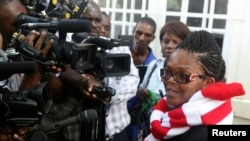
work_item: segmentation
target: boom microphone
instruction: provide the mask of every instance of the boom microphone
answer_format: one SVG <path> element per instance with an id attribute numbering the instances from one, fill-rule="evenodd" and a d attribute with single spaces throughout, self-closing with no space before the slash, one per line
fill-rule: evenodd
<path id="1" fill-rule="evenodd" d="M 18 16 L 15 21 L 16 26 L 18 27 L 23 24 L 26 23 L 33 23 L 46 22 L 50 22 L 48 20 L 35 17 L 23 14 L 22 14 L 18 15 Z"/>
<path id="2" fill-rule="evenodd" d="M 13 62 L 0 62 L 0 74 L 5 74 L 9 73 L 7 74 L 23 73 L 33 73 L 37 71 L 38 67 L 37 63 L 34 61 L 17 61 Z"/>
<path id="3" fill-rule="evenodd" d="M 82 123 L 91 122 L 97 119 L 97 113 L 96 111 L 92 109 L 87 109 L 89 110 L 86 110 L 75 116 L 61 121 L 55 123 L 50 126 L 47 126 L 39 130 L 44 132 L 46 133 L 60 129 L 64 127 L 78 123 Z"/>
<path id="4" fill-rule="evenodd" d="M 85 43 L 89 43 L 97 45 L 97 46 L 102 48 L 103 49 L 112 49 L 114 47 L 119 47 L 120 45 L 119 41 L 115 39 L 112 39 L 100 36 L 101 37 L 93 37 L 89 36 L 85 41 Z"/>
<path id="5" fill-rule="evenodd" d="M 74 42 L 79 43 L 80 43 L 85 39 L 89 37 L 89 34 L 86 32 L 78 32 L 80 33 L 76 33 L 72 34 L 72 37 L 71 37 Z"/>
<path id="6" fill-rule="evenodd" d="M 25 29 L 40 29 L 45 28 L 55 30 L 57 30 L 62 33 L 72 32 L 76 33 L 77 32 L 90 32 L 91 30 L 92 23 L 88 20 L 78 19 L 62 19 L 64 20 L 48 22 L 44 23 L 25 23 L 20 26 L 20 28 Z"/>
<path id="7" fill-rule="evenodd" d="M 17 61 L 15 62 L 0 62 L 0 81 L 1 81 L 8 78 L 12 75 L 18 73 L 33 73 L 37 71 L 38 67 L 37 63 L 34 61 L 28 61 L 20 62 L 22 61 Z"/>

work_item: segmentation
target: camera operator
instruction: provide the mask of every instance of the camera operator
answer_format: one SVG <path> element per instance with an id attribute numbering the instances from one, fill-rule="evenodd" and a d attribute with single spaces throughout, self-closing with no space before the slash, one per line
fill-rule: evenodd
<path id="1" fill-rule="evenodd" d="M 7 47 L 7 44 L 10 43 L 12 35 L 17 29 L 16 24 L 15 26 L 15 21 L 18 15 L 23 14 L 27 14 L 27 10 L 26 9 L 19 1 L 20 0 L 0 0 L 0 21 L 2 21 L 0 24 L 0 47 L 1 53 L 3 53 Z M 14 91 L 24 89 L 24 90 L 29 89 L 36 85 L 40 83 L 40 78 L 41 74 L 44 70 L 49 71 L 47 69 L 40 65 L 39 64 L 38 71 L 34 73 L 29 73 L 19 76 L 18 74 L 14 74 L 10 77 L 13 78 L 18 78 L 16 79 L 12 79 L 8 78 L 8 87 L 10 91 Z M 40 33 L 35 31 L 31 31 L 26 37 L 23 35 L 19 37 L 20 42 L 25 42 L 27 45 L 35 47 L 36 49 L 41 51 L 43 55 L 46 55 L 48 51 L 52 46 L 54 42 L 55 41 L 51 40 L 44 46 L 43 45 L 44 40 L 47 34 L 46 32 L 42 32 Z M 11 140 L 24 141 L 23 135 L 24 135 L 28 132 L 35 129 L 32 127 L 5 127 L 7 128 L 0 129 L 0 140 L 3 141 Z M 53 71 L 61 71 L 61 69 L 54 66 L 52 66 L 48 69 L 53 69 Z M 3 56 L 3 58 L 6 57 L 7 56 Z M 0 75 L 4 75 L 6 74 L 2 74 Z M 23 60 L 18 60 L 21 61 Z"/>
<path id="2" fill-rule="evenodd" d="M 25 140 L 21 137 L 27 132 L 33 130 L 32 127 L 23 127 L 21 128 L 10 128 L 0 129 L 0 140 L 3 141 L 15 140 L 19 141 L 23 141 Z M 1 32 L 0 33 L 0 49 L 1 51 L 3 46 L 2 43 L 3 45 L 3 40 Z"/>
<path id="3" fill-rule="evenodd" d="M 40 75 L 41 71 L 39 68 L 38 71 L 34 73 L 24 74 L 25 75 L 21 78 L 19 79 L 21 80 L 19 84 L 19 82 L 15 82 L 14 83 L 15 79 L 10 79 L 9 77 L 8 85 L 12 87 L 9 87 L 10 91 L 15 91 L 15 89 L 29 89 L 36 85 L 40 82 Z M 32 131 L 36 128 L 32 127 L 13 127 L 9 127 L 1 129 L 0 130 L 0 140 L 2 141 L 15 140 L 20 141 L 24 141 L 24 139 L 23 137 L 27 132 Z M 21 36 L 20 40 L 30 45 L 34 45 L 38 50 L 39 47 L 40 49 L 42 44 L 41 43 L 46 35 L 47 34 L 43 32 L 41 36 L 39 36 L 40 35 L 39 33 L 35 31 L 31 31 L 26 37 L 22 36 Z M 46 55 L 47 50 L 50 48 L 53 43 L 53 41 L 47 44 L 47 46 L 41 51 L 44 52 Z M 0 31 L 0 49 L 2 53 L 3 51 L 3 44 L 2 46 L 3 40 L 2 35 Z M 20 77 L 19 75 L 15 74 L 14 74 L 10 77 Z M 34 41 L 38 36 L 40 37 L 35 44 Z M 1 84 L 1 80 L 0 82 Z"/>
<path id="4" fill-rule="evenodd" d="M 131 57 L 131 69 L 129 74 L 120 78 L 110 77 L 111 78 L 106 78 L 104 79 L 104 83 L 105 85 L 113 88 L 116 89 L 116 95 L 112 97 L 108 103 L 106 120 L 105 129 L 106 140 L 120 141 L 124 141 L 128 140 L 126 133 L 124 131 L 125 127 L 130 123 L 130 117 L 127 110 L 127 101 L 136 94 L 137 88 L 139 81 L 138 71 L 135 66 L 133 62 L 133 59 Z M 101 30 L 101 20 L 102 22 L 100 7 L 92 0 L 90 0 L 87 9 L 82 14 L 80 18 L 88 19 L 92 21 L 92 27 L 93 27 L 90 33 L 91 36 L 99 37 Z M 111 48 L 110 53 L 129 53 L 131 56 L 129 49 L 126 47 L 116 47 L 112 49 Z M 90 96 L 89 91 L 91 91 L 91 87 L 88 91 L 82 91 L 85 95 Z M 86 77 L 86 74 L 81 76 Z M 96 97 L 91 97 L 94 98 Z"/>
<path id="5" fill-rule="evenodd" d="M 64 89 L 72 90 L 71 94 L 67 94 L 70 96 L 59 104 L 54 104 L 52 108 L 49 113 L 45 117 L 47 123 L 53 123 L 54 120 L 58 120 L 66 118 L 70 115 L 77 114 L 81 111 L 85 109 L 93 108 L 98 109 L 98 105 L 104 104 L 108 111 L 102 115 L 97 115 L 103 117 L 105 121 L 98 121 L 98 124 L 104 124 L 105 126 L 104 137 L 98 137 L 98 140 L 129 141 L 124 131 L 125 127 L 130 123 L 130 117 L 127 110 L 127 101 L 136 94 L 137 88 L 139 82 L 139 78 L 138 71 L 135 66 L 131 57 L 130 67 L 130 73 L 124 76 L 114 77 L 106 77 L 102 80 L 97 79 L 96 77 L 91 74 L 84 73 L 80 75 L 79 73 L 74 70 L 70 70 L 62 72 L 60 76 L 64 83 Z M 90 20 L 92 24 L 92 28 L 88 35 L 95 37 L 99 37 L 101 29 L 101 12 L 100 8 L 93 0 L 89 0 L 87 7 L 83 10 L 81 14 L 80 19 L 85 19 Z M 51 138 L 55 137 L 55 140 L 62 140 L 62 135 L 64 138 L 63 140 L 77 141 L 82 140 L 92 140 L 93 138 L 84 139 L 85 136 L 88 136 L 93 133 L 92 131 L 84 133 L 85 134 L 81 133 L 81 125 L 77 124 L 76 125 L 68 126 L 59 132 L 54 134 L 54 137 L 51 133 Z M 115 89 L 116 93 L 115 95 L 104 98 L 100 96 L 93 93 L 94 86 L 106 86 Z M 110 50 L 111 54 L 127 53 L 131 55 L 129 48 L 126 46 L 122 47 L 116 47 Z M 94 132 L 95 135 L 99 135 L 102 129 L 96 128 Z M 76 89 L 78 92 L 78 97 L 72 98 L 76 93 Z M 84 123 L 83 128 L 86 128 Z"/>

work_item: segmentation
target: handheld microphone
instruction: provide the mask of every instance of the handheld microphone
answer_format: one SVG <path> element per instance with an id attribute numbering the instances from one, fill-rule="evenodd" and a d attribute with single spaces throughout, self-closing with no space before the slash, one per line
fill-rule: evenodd
<path id="1" fill-rule="evenodd" d="M 40 129 L 40 131 L 47 133 L 53 131 L 60 129 L 67 126 L 79 123 L 82 123 L 91 122 L 97 119 L 97 112 L 93 109 L 90 109 L 86 110 L 75 116 L 61 121 L 55 123 L 50 126 L 46 126 L 46 127 Z"/>
<path id="2" fill-rule="evenodd" d="M 62 33 L 73 32 L 90 32 L 91 30 L 92 23 L 88 20 L 76 19 L 62 19 L 64 20 L 48 22 L 44 23 L 25 23 L 20 26 L 20 28 L 25 29 L 40 29 L 45 28 L 50 29 L 57 30 Z"/>

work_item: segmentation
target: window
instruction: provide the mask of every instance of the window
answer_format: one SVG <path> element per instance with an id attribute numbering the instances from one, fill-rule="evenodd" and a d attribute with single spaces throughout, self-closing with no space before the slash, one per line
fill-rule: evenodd
<path id="1" fill-rule="evenodd" d="M 111 24 L 112 22 L 111 31 L 111 38 L 117 38 L 120 34 L 125 35 L 131 35 L 136 22 L 140 18 L 148 15 L 152 17 L 156 21 L 158 30 L 159 31 L 161 26 L 166 22 L 170 20 L 179 20 L 187 24 L 192 31 L 197 30 L 203 29 L 213 33 L 223 41 L 225 31 L 227 16 L 227 10 L 228 0 L 156 0 L 97 0 L 102 10 L 107 12 L 111 14 Z M 154 46 L 159 46 L 157 39 Z M 165 17 L 163 21 L 161 17 Z M 158 34 L 156 31 L 156 37 Z M 159 50 L 154 52 L 160 52 Z"/>

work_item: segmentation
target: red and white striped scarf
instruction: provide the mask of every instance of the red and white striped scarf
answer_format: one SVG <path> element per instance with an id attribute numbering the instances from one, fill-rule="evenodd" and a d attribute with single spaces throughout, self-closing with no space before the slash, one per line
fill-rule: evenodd
<path id="1" fill-rule="evenodd" d="M 231 103 L 231 98 L 235 96 L 239 96 L 245 94 L 243 87 L 240 83 L 233 83 L 229 84 L 221 83 L 215 83 L 197 92 L 192 96 L 188 102 L 184 104 L 179 108 L 170 111 L 167 103 L 166 98 L 161 99 L 154 108 L 153 112 L 152 112 L 150 120 L 151 130 L 151 134 L 146 137 L 143 141 L 159 141 L 164 139 L 168 139 L 181 134 L 189 130 L 190 126 L 201 125 L 201 124 L 206 125 L 232 124 L 233 120 L 233 115 Z"/>

